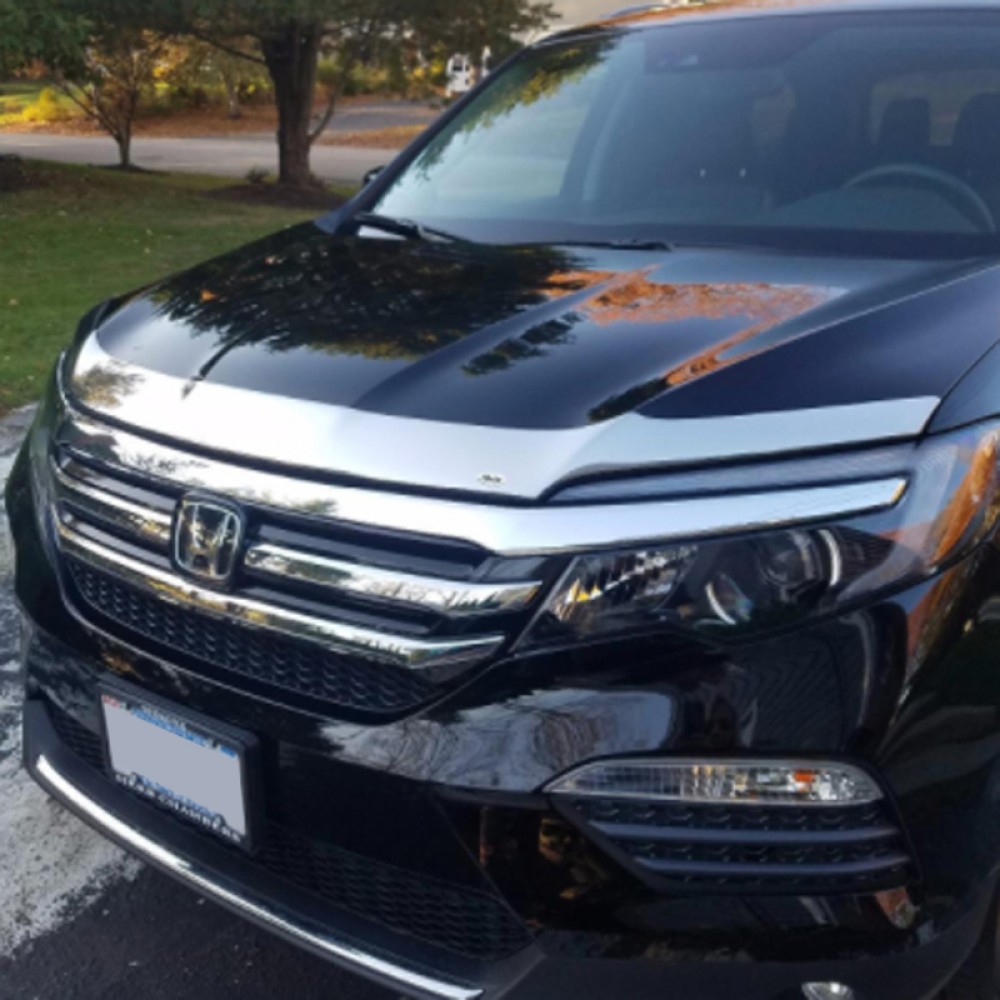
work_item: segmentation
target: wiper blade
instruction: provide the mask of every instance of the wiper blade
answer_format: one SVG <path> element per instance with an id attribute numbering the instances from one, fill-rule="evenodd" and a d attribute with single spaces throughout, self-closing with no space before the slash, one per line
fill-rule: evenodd
<path id="1" fill-rule="evenodd" d="M 442 230 L 426 226 L 410 219 L 399 219 L 377 213 L 359 212 L 352 216 L 352 220 L 363 226 L 403 237 L 424 242 L 444 242 L 448 243 L 469 242 L 462 238 Z"/>
<path id="2" fill-rule="evenodd" d="M 578 248 L 642 250 L 673 252 L 677 249 L 677 245 L 664 240 L 620 239 L 616 240 L 604 240 L 582 241 L 577 240 L 561 241 L 555 241 L 553 245 L 557 245 Z"/>

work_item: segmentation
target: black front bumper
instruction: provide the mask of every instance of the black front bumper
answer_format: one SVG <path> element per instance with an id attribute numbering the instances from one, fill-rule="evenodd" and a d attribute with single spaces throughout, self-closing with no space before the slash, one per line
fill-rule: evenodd
<path id="1" fill-rule="evenodd" d="M 259 860 L 229 847 L 126 792 L 85 758 L 90 756 L 85 727 L 66 729 L 66 713 L 33 684 L 24 719 L 26 768 L 43 788 L 96 829 L 143 859 L 242 916 L 318 954 L 407 995 L 421 998 L 530 1000 L 577 994 L 596 1000 L 624 995 L 637 1000 L 660 1000 L 666 992 L 683 1000 L 715 1000 L 731 993 L 747 1000 L 798 1000 L 805 982 L 844 982 L 855 988 L 859 1000 L 931 1000 L 938 987 L 966 957 L 979 935 L 993 888 L 989 884 L 967 901 L 968 909 L 939 932 L 928 926 L 886 950 L 822 956 L 822 945 L 808 949 L 808 960 L 760 960 L 737 946 L 739 936 L 704 923 L 705 913 L 745 910 L 747 901 L 719 900 L 710 909 L 697 900 L 688 901 L 693 921 L 703 922 L 698 929 L 678 928 L 651 936 L 647 927 L 635 935 L 533 926 L 523 945 L 505 957 L 483 962 L 457 955 L 453 948 L 438 948 L 379 920 L 367 919 L 263 869 Z M 92 669 L 66 649 L 59 655 L 61 675 L 77 698 L 97 682 Z M 834 920 L 850 906 L 830 900 L 825 917 Z M 870 913 L 873 935 L 884 937 L 875 913 Z M 794 951 L 795 931 L 781 950 Z M 417 831 L 399 831 L 400 837 L 412 837 Z M 53 720 L 62 718 L 61 733 Z M 827 928 L 832 942 L 836 928 Z"/>
<path id="2" fill-rule="evenodd" d="M 342 913 L 333 918 L 329 908 L 321 905 L 308 893 L 294 891 L 286 882 L 262 872 L 259 867 L 122 790 L 101 773 L 83 763 L 59 737 L 43 702 L 29 701 L 24 712 L 24 754 L 27 771 L 49 793 L 95 829 L 139 857 L 220 904 L 316 954 L 348 966 L 366 976 L 418 997 L 440 997 L 446 1000 L 467 1000 L 480 994 L 488 978 L 471 964 L 450 961 L 445 975 L 428 966 L 428 957 L 382 930 Z M 516 965 L 530 965 L 532 956 Z"/>

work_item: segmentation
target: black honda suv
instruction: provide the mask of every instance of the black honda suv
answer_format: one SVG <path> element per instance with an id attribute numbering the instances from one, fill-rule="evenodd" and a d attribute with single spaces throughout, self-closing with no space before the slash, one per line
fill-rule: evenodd
<path id="1" fill-rule="evenodd" d="M 912 1000 L 997 997 L 1000 798 L 1000 2 L 936 3 L 737 4 L 635 11 L 537 43 L 480 86 L 340 211 L 93 309 L 61 360 L 7 489 L 24 635 L 26 767 L 52 795 L 124 847 L 261 925 L 413 997 L 445 999 Z"/>

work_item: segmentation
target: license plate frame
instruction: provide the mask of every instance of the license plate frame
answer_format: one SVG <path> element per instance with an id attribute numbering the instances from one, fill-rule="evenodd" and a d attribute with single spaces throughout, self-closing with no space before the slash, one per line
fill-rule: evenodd
<path id="1" fill-rule="evenodd" d="M 260 742 L 255 735 L 159 697 L 133 685 L 118 682 L 99 685 L 99 702 L 107 775 L 121 788 L 224 843 L 251 854 L 255 851 L 262 818 Z M 143 767 L 153 751 L 170 752 L 188 763 L 199 762 L 199 781 L 176 778 L 177 760 L 166 763 L 162 758 L 151 765 L 152 774 L 122 770 L 138 757 L 138 767 Z M 232 788 L 215 791 L 227 800 L 224 809 L 211 813 L 216 802 L 201 801 L 202 791 L 191 796 L 192 786 L 210 780 L 213 774 L 240 783 L 234 802 Z M 147 738 L 143 748 L 128 743 L 138 734 Z M 163 783 L 164 773 L 173 773 L 173 779 Z"/>

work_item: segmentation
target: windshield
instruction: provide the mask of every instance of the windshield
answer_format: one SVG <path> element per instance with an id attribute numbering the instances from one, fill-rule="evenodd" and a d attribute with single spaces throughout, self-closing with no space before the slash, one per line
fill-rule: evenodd
<path id="1" fill-rule="evenodd" d="M 516 61 L 428 143 L 385 192 L 373 210 L 486 243 L 560 243 L 647 240 L 785 245 L 900 255 L 1000 253 L 1000 15 L 970 12 L 774 16 L 713 22 L 670 23 L 652 28 L 595 33 L 533 49 Z"/>

